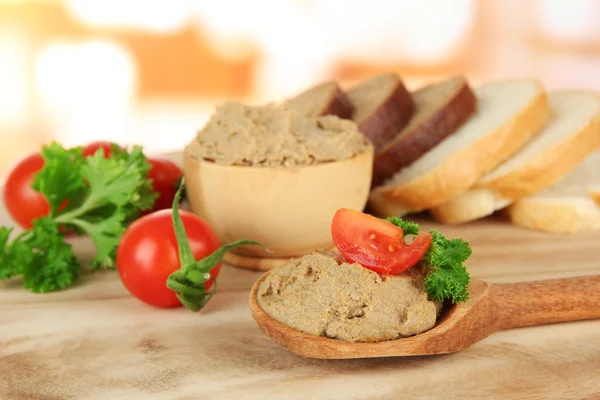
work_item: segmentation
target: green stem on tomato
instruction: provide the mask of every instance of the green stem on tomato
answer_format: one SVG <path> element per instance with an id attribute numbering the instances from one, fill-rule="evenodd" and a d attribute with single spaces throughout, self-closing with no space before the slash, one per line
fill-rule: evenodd
<path id="1" fill-rule="evenodd" d="M 189 287 L 174 280 L 168 280 L 167 283 L 167 287 L 172 290 L 182 294 L 195 296 L 202 295 L 206 292 L 204 288 L 200 289 Z"/>
<path id="2" fill-rule="evenodd" d="M 200 284 L 201 283 L 205 283 L 211 279 L 211 275 L 209 273 L 196 270 L 192 269 L 188 269 L 188 270 L 183 273 L 185 273 L 185 277 L 190 281 L 194 283 Z"/>
<path id="3" fill-rule="evenodd" d="M 196 261 L 190 246 L 183 222 L 179 213 L 179 209 L 180 197 L 185 184 L 183 178 L 179 187 L 176 193 L 172 206 L 172 217 L 174 230 L 178 245 L 180 269 L 170 274 L 166 282 L 167 287 L 175 292 L 182 305 L 193 311 L 197 311 L 204 307 L 216 292 L 216 287 L 217 281 L 210 275 L 210 271 L 218 265 L 226 253 L 236 247 L 244 245 L 261 245 L 260 243 L 250 240 L 239 240 L 222 246 L 211 254 L 203 259 Z M 212 279 L 213 285 L 209 292 L 206 291 L 205 284 Z"/>
<path id="4" fill-rule="evenodd" d="M 196 261 L 192 252 L 182 219 L 179 214 L 179 206 L 182 189 L 184 185 L 184 181 L 182 180 L 181 184 L 176 193 L 172 206 L 172 218 L 175 235 L 177 240 L 180 264 L 180 268 L 186 271 L 190 268 L 192 268 Z"/>

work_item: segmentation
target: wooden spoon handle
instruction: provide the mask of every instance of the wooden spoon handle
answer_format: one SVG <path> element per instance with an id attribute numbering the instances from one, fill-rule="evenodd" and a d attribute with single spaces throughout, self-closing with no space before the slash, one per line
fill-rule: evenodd
<path id="1" fill-rule="evenodd" d="M 493 299 L 497 306 L 498 318 L 498 329 L 507 329 L 533 325 L 600 318 L 600 275 L 540 281 L 493 285 Z"/>

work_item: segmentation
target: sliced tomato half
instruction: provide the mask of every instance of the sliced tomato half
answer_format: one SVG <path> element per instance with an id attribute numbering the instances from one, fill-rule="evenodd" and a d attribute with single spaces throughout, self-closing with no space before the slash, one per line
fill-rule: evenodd
<path id="1" fill-rule="evenodd" d="M 419 233 L 409 246 L 405 243 L 403 230 L 390 222 L 364 213 L 345 208 L 337 210 L 332 222 L 332 238 L 339 251 L 348 262 L 356 262 L 369 269 L 380 274 L 391 275 L 397 275 L 409 269 L 415 265 L 423 258 L 431 243 L 431 235 L 427 233 Z"/>

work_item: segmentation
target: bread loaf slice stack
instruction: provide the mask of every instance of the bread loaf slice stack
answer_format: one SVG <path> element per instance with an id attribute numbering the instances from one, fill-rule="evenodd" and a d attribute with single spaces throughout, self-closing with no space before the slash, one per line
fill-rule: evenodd
<path id="1" fill-rule="evenodd" d="M 353 107 L 348 97 L 341 89 L 337 83 L 332 81 L 328 81 L 315 86 L 299 94 L 292 98 L 286 100 L 284 103 L 295 109 L 301 114 L 310 117 L 316 117 L 328 115 L 334 115 L 346 119 L 350 119 L 353 112 Z"/>
<path id="2" fill-rule="evenodd" d="M 549 94 L 551 115 L 541 132 L 514 156 L 480 179 L 473 187 L 454 198 L 432 209 L 431 212 L 438 221 L 451 224 L 467 222 L 490 215 L 518 199 L 540 191 L 556 182 L 579 164 L 600 145 L 600 98 L 595 93 L 582 91 L 556 91 Z"/>
<path id="3" fill-rule="evenodd" d="M 412 97 L 397 74 L 389 73 L 375 76 L 362 82 L 348 90 L 348 97 L 353 107 L 352 119 L 356 122 L 360 131 L 372 142 L 376 153 L 401 130 L 408 122 L 414 111 L 414 103 Z"/>
<path id="4" fill-rule="evenodd" d="M 403 129 L 397 131 L 389 137 L 386 143 L 376 148 L 373 175 L 373 186 L 378 186 L 403 168 L 407 167 L 462 126 L 475 111 L 477 106 L 477 100 L 465 77 L 461 76 L 453 76 L 443 81 L 429 84 L 411 93 L 415 109 L 412 117 Z M 353 97 L 351 93 L 351 102 Z"/>
<path id="5" fill-rule="evenodd" d="M 369 202 L 370 211 L 380 216 L 404 215 L 408 213 L 433 208 L 455 197 L 475 184 L 479 179 L 516 153 L 533 137 L 539 132 L 549 116 L 549 106 L 545 88 L 535 79 L 518 79 L 491 82 L 478 87 L 476 91 L 478 102 L 476 113 L 454 133 L 450 135 L 407 167 L 401 170 L 383 184 L 372 191 Z"/>
<path id="6" fill-rule="evenodd" d="M 545 189 L 533 195 L 518 200 L 508 207 L 505 211 L 512 223 L 521 227 L 555 233 L 570 233 L 593 230 L 600 230 L 600 208 L 590 194 L 590 189 L 597 188 L 600 184 L 600 151 L 595 151 L 583 162 L 556 183 Z"/>

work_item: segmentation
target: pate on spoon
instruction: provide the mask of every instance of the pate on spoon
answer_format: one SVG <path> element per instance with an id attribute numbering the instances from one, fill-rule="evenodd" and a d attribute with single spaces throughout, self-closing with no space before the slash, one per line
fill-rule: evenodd
<path id="1" fill-rule="evenodd" d="M 250 304 L 252 315 L 262 332 L 284 347 L 295 353 L 309 358 L 336 359 L 366 358 L 396 356 L 413 356 L 443 354 L 459 351 L 478 342 L 497 331 L 527 326 L 600 318 L 600 275 L 516 283 L 494 284 L 473 280 L 469 286 L 470 296 L 468 302 L 450 306 L 446 309 L 433 328 L 421 334 L 405 338 L 374 343 L 352 342 L 308 334 L 290 327 L 269 316 L 258 304 L 257 297 L 259 285 L 267 275 L 263 275 L 253 286 L 250 295 Z"/>

